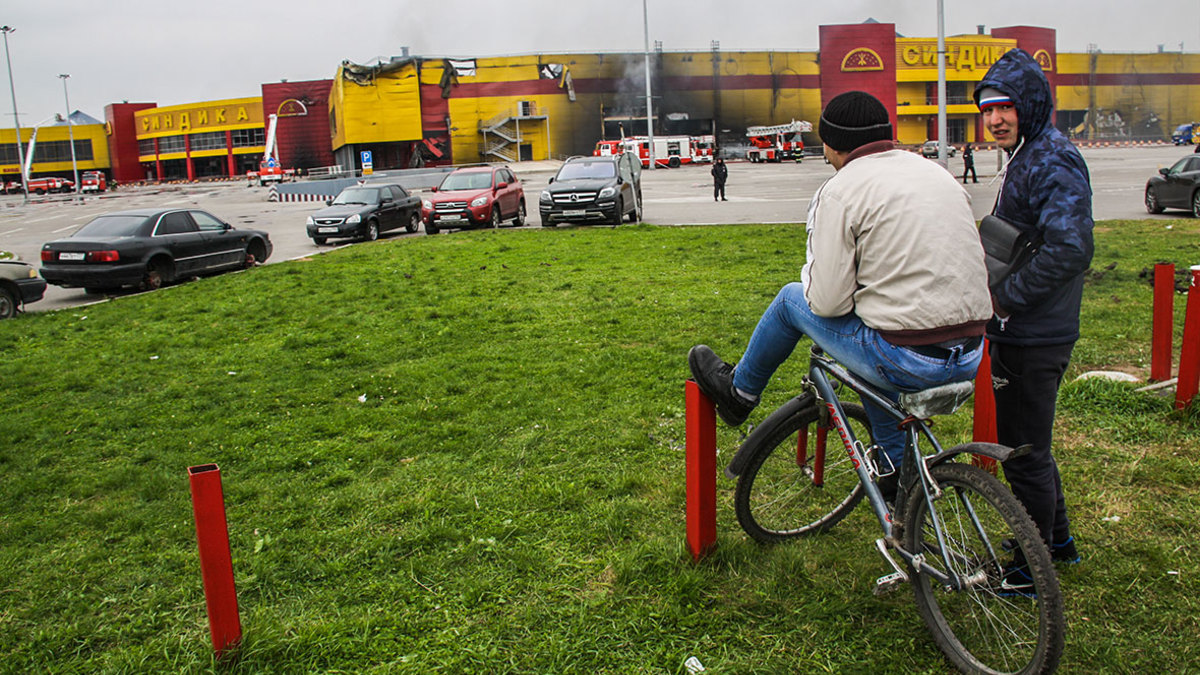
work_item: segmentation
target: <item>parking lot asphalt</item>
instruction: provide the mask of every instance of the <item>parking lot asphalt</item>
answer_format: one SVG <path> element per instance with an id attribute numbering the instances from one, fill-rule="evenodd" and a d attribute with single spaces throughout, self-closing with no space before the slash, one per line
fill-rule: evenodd
<path id="1" fill-rule="evenodd" d="M 271 202 L 268 189 L 239 181 L 126 187 L 98 196 L 57 195 L 24 203 L 21 195 L 0 196 L 0 250 L 14 253 L 19 259 L 38 264 L 42 243 L 67 236 L 97 215 L 122 209 L 177 206 L 204 209 L 237 227 L 267 230 L 276 248 L 268 264 L 300 258 L 334 249 L 330 246 L 317 246 L 305 235 L 305 216 L 324 205 L 320 202 Z M 643 171 L 644 222 L 659 225 L 693 225 L 803 222 L 813 192 L 835 172 L 819 157 L 810 157 L 802 163 L 759 164 L 737 161 L 728 162 L 727 202 L 713 202 L 709 165 Z M 1142 199 L 1147 178 L 1192 151 L 1190 147 L 1156 146 L 1082 149 L 1091 173 L 1094 217 L 1098 220 L 1191 217 L 1178 211 L 1152 217 L 1145 212 Z M 980 151 L 975 154 L 980 183 L 967 185 L 977 220 L 990 212 L 1000 183 L 994 180 L 1000 163 L 996 153 Z M 542 161 L 511 165 L 524 184 L 529 217 L 526 227 L 538 228 L 537 199 L 560 162 Z M 43 300 L 27 306 L 27 312 L 50 311 L 97 301 L 82 290 L 50 287 Z M 382 238 L 426 236 L 422 233 L 406 234 L 401 231 L 382 234 Z M 950 170 L 961 176 L 961 157 L 948 160 Z M 456 236 L 453 231 L 437 236 Z"/>

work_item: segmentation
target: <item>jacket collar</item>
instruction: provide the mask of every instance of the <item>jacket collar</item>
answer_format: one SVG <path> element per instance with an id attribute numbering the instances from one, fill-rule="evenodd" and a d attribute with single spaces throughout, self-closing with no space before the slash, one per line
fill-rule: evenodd
<path id="1" fill-rule="evenodd" d="M 895 149 L 896 145 L 894 141 L 890 140 L 882 140 L 869 143 L 859 147 L 848 154 L 843 167 L 847 165 L 855 159 L 868 155 L 889 151 Z"/>

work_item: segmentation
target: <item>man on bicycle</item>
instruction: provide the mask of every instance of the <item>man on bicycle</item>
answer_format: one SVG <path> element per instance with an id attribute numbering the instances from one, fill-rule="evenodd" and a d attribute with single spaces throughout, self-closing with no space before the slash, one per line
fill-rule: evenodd
<path id="1" fill-rule="evenodd" d="M 889 114 L 878 98 L 852 90 L 832 98 L 821 115 L 819 130 L 825 156 L 837 172 L 813 196 L 807 218 L 806 262 L 801 270 L 801 281 L 785 285 L 760 319 L 740 361 L 732 367 L 705 345 L 694 346 L 688 356 L 693 377 L 727 424 L 737 427 L 746 420 L 772 376 L 805 335 L 858 376 L 888 392 L 916 391 L 974 378 L 980 361 L 985 326 L 992 313 L 984 254 L 967 192 L 946 169 L 913 153 L 895 148 Z M 880 409 L 866 405 L 874 437 L 896 469 L 903 458 L 904 434 Z"/>

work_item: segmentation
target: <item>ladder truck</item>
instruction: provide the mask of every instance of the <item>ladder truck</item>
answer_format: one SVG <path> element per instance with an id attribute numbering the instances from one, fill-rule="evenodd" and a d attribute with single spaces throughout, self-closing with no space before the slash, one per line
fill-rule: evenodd
<path id="1" fill-rule="evenodd" d="M 747 158 L 752 162 L 776 162 L 787 160 L 803 161 L 803 144 L 800 133 L 812 131 L 812 123 L 805 121 L 792 120 L 790 123 L 770 126 L 756 126 L 748 127 L 746 133 L 751 147 L 747 152 Z"/>
<path id="2" fill-rule="evenodd" d="M 269 117 L 269 122 L 266 137 L 264 156 L 260 163 L 260 168 L 258 173 L 259 185 L 264 186 L 272 182 L 283 182 L 284 172 L 276 156 L 276 132 L 278 116 L 272 113 Z"/>

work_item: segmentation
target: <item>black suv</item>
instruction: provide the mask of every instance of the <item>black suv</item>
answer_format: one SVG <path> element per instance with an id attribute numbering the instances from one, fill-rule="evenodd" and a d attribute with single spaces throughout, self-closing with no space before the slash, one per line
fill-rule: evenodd
<path id="1" fill-rule="evenodd" d="M 377 240 L 380 232 L 403 227 L 410 233 L 418 231 L 421 221 L 421 203 L 419 198 L 409 194 L 402 186 L 391 184 L 370 184 L 347 187 L 332 200 L 326 202 L 327 207 L 314 213 L 307 218 L 307 235 L 318 245 L 323 245 L 330 238 L 360 237 L 369 241 Z"/>
<path id="2" fill-rule="evenodd" d="M 631 222 L 639 222 L 642 216 L 641 163 L 632 153 L 608 156 L 572 157 L 561 166 L 555 177 L 551 178 L 549 187 L 540 194 L 539 207 L 542 226 L 549 227 L 564 222 L 604 221 L 617 226 L 626 215 Z"/>

